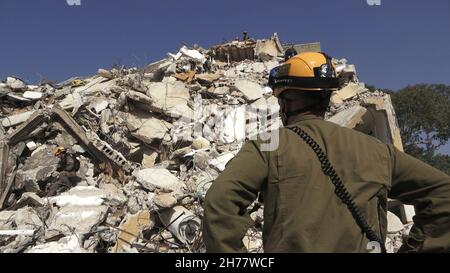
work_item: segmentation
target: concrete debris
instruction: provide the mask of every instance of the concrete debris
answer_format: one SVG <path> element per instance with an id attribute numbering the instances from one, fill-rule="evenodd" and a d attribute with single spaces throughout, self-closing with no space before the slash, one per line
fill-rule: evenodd
<path id="1" fill-rule="evenodd" d="M 72 235 L 70 236 L 62 238 L 56 242 L 51 242 L 41 245 L 37 245 L 25 252 L 28 253 L 85 253 L 86 251 L 81 246 L 79 237 L 76 235 Z"/>
<path id="2" fill-rule="evenodd" d="M 159 194 L 153 197 L 153 203 L 159 207 L 166 208 L 170 208 L 176 205 L 177 203 L 177 199 L 170 194 L 169 193 L 165 193 L 163 194 Z"/>
<path id="3" fill-rule="evenodd" d="M 105 78 L 110 79 L 114 78 L 114 76 L 112 72 L 104 69 L 99 68 L 101 69 L 98 69 L 98 73 L 96 73 L 100 76 Z"/>
<path id="4" fill-rule="evenodd" d="M 131 135 L 144 142 L 149 144 L 155 140 L 159 140 L 163 139 L 168 141 L 170 138 L 169 131 L 172 125 L 166 121 L 155 118 L 150 114 L 142 113 L 137 113 L 135 114 L 128 114 L 126 122 L 127 127 L 131 133 Z"/>
<path id="5" fill-rule="evenodd" d="M 59 234 L 70 235 L 74 233 L 81 235 L 91 232 L 93 228 L 104 220 L 107 213 L 108 207 L 95 204 L 90 204 L 82 202 L 77 202 L 74 204 L 70 204 L 71 199 L 67 205 L 60 208 L 56 213 L 48 222 L 48 229 L 46 232 L 46 237 L 50 238 Z"/>
<path id="6" fill-rule="evenodd" d="M 362 122 L 362 117 L 367 111 L 367 109 L 361 106 L 357 105 L 356 105 L 344 110 L 331 117 L 329 120 L 330 121 L 344 127 L 353 128 Z"/>
<path id="7" fill-rule="evenodd" d="M 2 119 L 1 120 L 1 125 L 4 127 L 9 127 L 18 125 L 24 122 L 30 118 L 33 115 L 34 111 L 28 111 L 18 114 L 9 116 Z"/>
<path id="8" fill-rule="evenodd" d="M 213 166 L 220 171 L 222 171 L 225 169 L 226 165 L 235 155 L 232 153 L 227 153 L 222 155 L 221 155 L 218 157 L 210 160 L 209 163 L 209 164 Z"/>
<path id="9" fill-rule="evenodd" d="M 109 70 L 101 68 L 91 77 L 75 77 L 56 84 L 31 85 L 16 77 L 9 77 L 0 82 L 0 252 L 205 252 L 200 232 L 202 213 L 202 203 L 210 186 L 242 146 L 245 140 L 254 139 L 261 133 L 277 130 L 281 125 L 278 101 L 270 87 L 266 86 L 270 71 L 282 61 L 285 49 L 293 47 L 301 51 L 320 51 L 320 44 L 282 44 L 276 33 L 270 39 L 252 39 L 246 33 L 243 38 L 208 48 L 182 46 L 176 54 L 141 68 L 120 67 Z M 357 77 L 356 68 L 345 59 L 332 59 L 343 84 L 342 88 L 334 92 L 325 119 L 373 136 L 386 143 L 391 143 L 401 150 L 402 144 L 394 110 L 389 95 L 379 91 L 369 91 Z M 389 206 L 391 212 L 388 216 L 388 249 L 396 251 L 411 224 L 414 208 L 391 202 Z M 262 252 L 263 205 L 249 214 L 254 223 L 242 241 L 250 252 Z"/>
<path id="10" fill-rule="evenodd" d="M 148 88 L 147 95 L 153 101 L 152 106 L 153 110 L 159 112 L 163 113 L 171 117 L 181 117 L 179 116 L 192 117 L 191 111 L 187 104 L 190 98 L 189 89 L 182 83 L 178 81 L 175 82 L 169 82 L 165 83 L 161 82 L 153 82 L 148 84 L 147 87 Z"/>
<path id="11" fill-rule="evenodd" d="M 250 101 L 253 101 L 258 99 L 262 97 L 263 93 L 263 91 L 262 86 L 256 83 L 252 82 L 248 80 L 238 80 L 235 84 L 235 86 L 239 91 L 243 93 L 246 98 Z"/>
<path id="12" fill-rule="evenodd" d="M 43 97 L 43 93 L 39 92 L 31 91 L 27 91 L 23 93 L 23 97 L 28 99 L 37 100 L 42 98 Z"/>
<path id="13" fill-rule="evenodd" d="M 27 88 L 27 86 L 25 82 L 17 78 L 13 77 L 7 77 L 6 81 L 6 85 L 13 90 L 23 90 Z"/>
<path id="14" fill-rule="evenodd" d="M 201 222 L 199 218 L 189 210 L 181 206 L 177 206 L 173 208 L 160 214 L 160 219 L 177 238 L 183 243 L 188 244 L 192 244 L 199 234 L 199 231 L 201 227 Z"/>
<path id="15" fill-rule="evenodd" d="M 142 233 L 145 230 L 151 230 L 155 225 L 149 210 L 140 211 L 135 214 L 131 214 L 126 216 L 122 222 L 119 227 L 119 233 L 117 238 L 117 242 L 112 248 L 111 252 L 128 252 L 124 248 L 127 246 L 132 246 L 138 239 L 143 237 Z"/>
<path id="16" fill-rule="evenodd" d="M 388 222 L 388 227 L 387 229 L 388 233 L 396 233 L 404 229 L 404 226 L 399 217 L 398 217 L 393 213 L 389 211 L 388 212 L 387 216 Z"/>
<path id="17" fill-rule="evenodd" d="M 155 189 L 159 189 L 166 192 L 170 192 L 174 191 L 176 192 L 180 192 L 183 185 L 179 179 L 166 169 L 162 168 L 154 167 L 155 168 L 150 168 L 139 170 L 135 174 L 137 180 L 142 186 L 151 191 L 154 191 Z"/>

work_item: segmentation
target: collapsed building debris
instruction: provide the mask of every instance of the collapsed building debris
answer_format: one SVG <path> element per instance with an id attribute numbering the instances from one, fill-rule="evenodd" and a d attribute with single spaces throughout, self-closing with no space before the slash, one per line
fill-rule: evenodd
<path id="1" fill-rule="evenodd" d="M 207 49 L 183 47 L 175 54 L 142 68 L 129 68 L 99 69 L 97 75 L 85 78 L 73 78 L 57 84 L 43 83 L 35 87 L 16 77 L 8 77 L 0 86 L 0 252 L 204 252 L 201 235 L 202 202 L 213 181 L 237 153 L 245 140 L 255 138 L 260 132 L 276 130 L 281 124 L 278 114 L 278 102 L 267 85 L 269 71 L 283 60 L 284 49 L 276 33 L 271 39 L 255 40 L 246 35 L 242 41 L 237 40 Z M 326 119 L 346 127 L 361 131 L 402 149 L 400 134 L 389 95 L 379 91 L 370 92 L 358 78 L 355 67 L 343 59 L 333 59 L 334 63 L 343 80 L 343 88 L 333 94 Z M 401 244 L 401 240 L 408 232 L 414 211 L 392 200 L 389 206 L 388 251 L 395 252 Z M 255 225 L 249 229 L 243 241 L 250 252 L 262 252 L 263 204 L 255 202 L 249 210 Z M 320 50 L 320 43 L 302 45 L 289 45 L 302 50 Z"/>

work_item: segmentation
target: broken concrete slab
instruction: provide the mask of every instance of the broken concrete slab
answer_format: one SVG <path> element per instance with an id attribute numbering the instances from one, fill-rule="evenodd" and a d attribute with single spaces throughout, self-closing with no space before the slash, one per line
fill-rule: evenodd
<path id="1" fill-rule="evenodd" d="M 26 206 L 30 206 L 41 207 L 46 205 L 48 203 L 44 199 L 40 197 L 36 194 L 32 192 L 26 192 L 22 194 L 22 195 L 15 206 L 15 208 L 18 208 Z"/>
<path id="2" fill-rule="evenodd" d="M 7 77 L 6 81 L 6 85 L 10 87 L 11 89 L 16 90 L 23 90 L 27 88 L 27 86 L 25 82 L 18 78 L 12 77 Z"/>
<path id="3" fill-rule="evenodd" d="M 258 84 L 254 82 L 247 80 L 236 80 L 235 85 L 236 89 L 243 93 L 246 98 L 250 101 L 256 100 L 262 97 L 263 93 L 262 92 L 262 87 Z"/>
<path id="4" fill-rule="evenodd" d="M 216 158 L 209 160 L 208 163 L 213 166 L 220 171 L 222 171 L 224 170 L 226 165 L 235 155 L 232 153 L 226 153 L 221 155 Z"/>
<path id="5" fill-rule="evenodd" d="M 156 194 L 153 198 L 153 203 L 159 207 L 164 208 L 170 208 L 176 205 L 177 204 L 177 200 L 172 194 L 168 193 L 165 193 L 161 194 Z"/>
<path id="6" fill-rule="evenodd" d="M 61 194 L 57 196 L 48 198 L 50 203 L 54 203 L 60 207 L 71 205 L 69 206 L 98 206 L 104 204 L 104 201 L 107 201 L 114 205 L 120 205 L 124 204 L 127 200 L 126 196 L 124 195 L 122 191 L 112 184 L 102 183 L 99 188 L 92 186 L 76 186 L 72 188 L 68 191 Z"/>
<path id="7" fill-rule="evenodd" d="M 230 88 L 226 86 L 221 86 L 223 87 L 216 87 L 218 88 L 212 87 L 210 87 L 207 91 L 209 94 L 221 96 L 228 94 L 229 94 L 229 92 Z"/>
<path id="8" fill-rule="evenodd" d="M 7 84 L 0 82 L 0 98 L 6 95 L 11 92 L 12 92 L 12 90 Z"/>
<path id="9" fill-rule="evenodd" d="M 404 226 L 400 219 L 393 213 L 389 211 L 387 213 L 387 224 L 388 222 L 387 231 L 389 233 L 396 233 L 402 231 L 404 228 Z"/>
<path id="10" fill-rule="evenodd" d="M 170 140 L 170 136 L 169 131 L 173 125 L 163 120 L 158 119 L 154 117 L 150 114 L 140 112 L 135 114 L 127 114 L 126 124 L 132 135 L 142 141 L 146 143 L 150 143 L 154 140 L 159 140 L 163 139 L 166 140 Z"/>
<path id="11" fill-rule="evenodd" d="M 26 111 L 28 112 L 23 112 L 19 114 L 9 116 L 2 119 L 1 118 L 1 123 L 3 127 L 9 127 L 18 125 L 28 120 L 35 112 L 36 111 Z"/>
<path id="12" fill-rule="evenodd" d="M 25 91 L 22 96 L 25 98 L 33 100 L 37 100 L 42 98 L 43 97 L 43 93 L 41 92 L 29 91 Z"/>
<path id="13" fill-rule="evenodd" d="M 112 73 L 109 71 L 105 69 L 99 68 L 101 69 L 98 69 L 97 75 L 98 75 L 102 77 L 109 79 L 113 79 L 114 77 L 113 73 Z"/>
<path id="14" fill-rule="evenodd" d="M 127 97 L 132 100 L 138 102 L 142 103 L 146 105 L 152 105 L 153 101 L 151 98 L 144 94 L 140 92 L 129 90 L 126 94 Z"/>
<path id="15" fill-rule="evenodd" d="M 357 95 L 367 91 L 364 84 L 360 83 L 350 83 L 347 85 L 339 90 L 334 92 L 334 95 L 341 99 L 343 101 L 347 100 Z"/>
<path id="16" fill-rule="evenodd" d="M 351 128 L 353 128 L 358 124 L 362 122 L 362 118 L 365 113 L 366 113 L 367 109 L 361 106 L 357 105 L 353 106 L 353 107 L 346 109 L 331 117 L 328 121 L 335 123 L 344 127 Z"/>
<path id="17" fill-rule="evenodd" d="M 158 156 L 158 153 L 154 151 L 148 150 L 150 149 L 145 149 L 143 152 L 143 158 L 141 163 L 143 167 L 148 168 L 150 168 L 154 166 Z"/>
<path id="18" fill-rule="evenodd" d="M 104 220 L 107 214 L 108 208 L 107 206 L 101 206 L 97 205 L 91 206 L 70 206 L 65 206 L 59 209 L 57 213 L 52 217 L 48 224 L 48 229 L 46 232 L 46 237 L 48 238 L 61 233 L 65 235 L 72 235 L 73 233 L 82 235 L 90 232 L 93 228 Z"/>
<path id="19" fill-rule="evenodd" d="M 103 192 L 105 194 L 104 197 L 111 205 L 116 206 L 120 206 L 126 203 L 127 202 L 127 198 L 123 192 L 123 191 L 113 184 L 109 183 L 101 183 L 99 187 Z"/>
<path id="20" fill-rule="evenodd" d="M 62 238 L 56 242 L 50 242 L 43 244 L 35 246 L 24 252 L 29 253 L 86 253 L 86 252 L 81 245 L 79 236 L 75 235 L 70 235 Z"/>
<path id="21" fill-rule="evenodd" d="M 173 191 L 177 192 L 181 191 L 183 185 L 181 181 L 175 176 L 166 169 L 162 168 L 155 167 L 151 168 L 144 169 L 135 171 L 135 176 L 137 180 L 142 186 L 151 191 L 153 191 L 157 189 L 161 189 L 162 191 L 169 192 Z"/>
<path id="22" fill-rule="evenodd" d="M 119 227 L 119 234 L 117 239 L 117 243 L 112 247 L 112 252 L 125 252 L 124 246 L 131 246 L 140 238 L 142 238 L 142 231 L 152 229 L 155 224 L 149 211 L 147 210 L 137 212 L 136 214 L 127 215 L 122 222 Z"/>
<path id="23" fill-rule="evenodd" d="M 174 82 L 156 82 L 146 83 L 148 89 L 146 93 L 148 97 L 150 97 L 153 102 L 152 105 L 155 111 L 161 112 L 172 117 L 185 117 L 192 118 L 192 111 L 187 104 L 190 97 L 189 91 L 183 83 L 178 81 Z"/>
<path id="24" fill-rule="evenodd" d="M 246 127 L 246 109 L 243 107 L 237 107 L 231 108 L 225 110 L 223 114 L 217 119 L 216 118 L 216 123 L 214 128 L 216 141 L 219 143 L 224 144 L 232 143 L 236 141 L 239 142 L 245 140 Z"/>
<path id="25" fill-rule="evenodd" d="M 193 140 L 192 145 L 191 145 L 193 149 L 199 150 L 201 149 L 210 148 L 211 146 L 210 142 L 206 139 L 200 136 Z"/>
<path id="26" fill-rule="evenodd" d="M 54 155 L 54 149 L 56 148 L 51 146 L 46 149 L 39 150 L 28 158 L 25 162 L 23 168 L 17 171 L 16 176 L 16 188 L 24 188 L 28 191 L 33 191 L 35 192 L 40 190 L 37 184 L 38 181 L 43 181 L 52 176 L 57 170 L 60 159 Z"/>
<path id="27" fill-rule="evenodd" d="M 209 73 L 201 73 L 203 74 L 199 74 L 195 75 L 195 77 L 199 82 L 203 83 L 210 84 L 222 77 L 222 75 L 221 74 Z"/>

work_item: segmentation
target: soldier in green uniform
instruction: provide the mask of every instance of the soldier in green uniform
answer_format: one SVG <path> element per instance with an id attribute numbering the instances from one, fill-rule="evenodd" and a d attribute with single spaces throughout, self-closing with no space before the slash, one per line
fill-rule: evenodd
<path id="1" fill-rule="evenodd" d="M 278 131 L 279 142 L 277 148 L 271 151 L 261 150 L 262 140 L 246 142 L 237 155 L 215 181 L 207 193 L 204 205 L 203 236 L 207 252 L 246 252 L 242 240 L 252 223 L 247 210 L 260 193 L 264 203 L 263 243 L 265 252 L 370 252 L 369 242 L 376 241 L 383 250 L 387 227 L 387 198 L 395 199 L 415 207 L 414 224 L 406 241 L 401 250 L 405 252 L 448 252 L 450 248 L 450 176 L 398 150 L 392 144 L 385 144 L 372 137 L 351 129 L 344 128 L 323 119 L 332 91 L 338 89 L 339 81 L 329 56 L 322 53 L 307 52 L 296 55 L 271 71 L 269 82 L 280 102 L 282 119 L 285 126 Z"/>

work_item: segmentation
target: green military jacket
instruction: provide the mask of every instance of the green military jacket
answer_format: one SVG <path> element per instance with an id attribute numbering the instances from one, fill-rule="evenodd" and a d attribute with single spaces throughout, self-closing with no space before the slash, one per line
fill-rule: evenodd
<path id="1" fill-rule="evenodd" d="M 281 128 L 279 132 L 279 145 L 275 151 L 260 151 L 261 140 L 246 142 L 234 159 L 228 163 L 226 168 L 214 182 L 207 193 L 204 203 L 203 236 L 208 252 L 246 252 L 242 240 L 252 222 L 246 209 L 257 197 L 260 192 L 264 203 L 263 243 L 265 252 L 369 252 L 368 241 L 346 207 L 334 193 L 334 187 L 327 176 L 323 174 L 319 160 L 311 148 L 297 135 L 289 129 Z M 354 199 L 357 205 L 372 228 L 381 238 L 385 238 L 387 230 L 387 198 L 396 199 L 406 204 L 415 205 L 414 227 L 409 234 L 412 247 L 419 245 L 421 251 L 450 251 L 450 177 L 430 166 L 398 150 L 392 145 L 385 144 L 374 138 L 354 130 L 345 128 L 311 115 L 305 115 L 290 126 L 298 126 L 310 135 L 322 148 Z"/>

